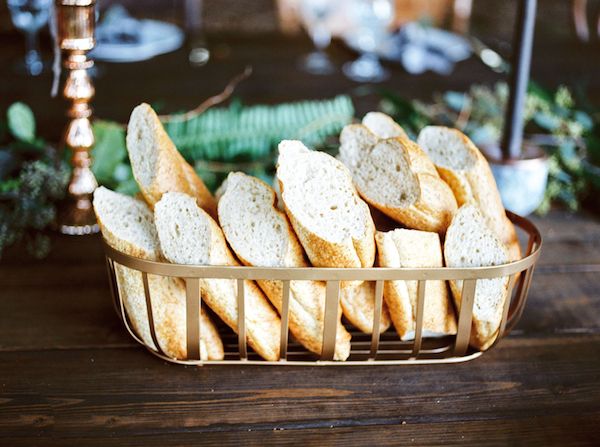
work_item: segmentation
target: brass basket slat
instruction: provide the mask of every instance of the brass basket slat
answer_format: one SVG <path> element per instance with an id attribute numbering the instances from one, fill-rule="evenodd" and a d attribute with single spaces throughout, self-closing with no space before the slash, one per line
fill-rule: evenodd
<path id="1" fill-rule="evenodd" d="M 114 267 L 114 261 L 108 257 L 106 257 L 107 274 L 108 274 L 109 287 L 113 304 L 115 311 L 118 315 L 120 314 L 119 310 L 119 306 L 118 302 L 119 298 L 118 292 L 116 288 L 116 277 Z"/>
<path id="2" fill-rule="evenodd" d="M 121 286 L 115 276 L 116 289 L 119 300 L 119 315 L 121 320 L 124 324 L 128 332 L 132 337 L 135 341 L 143 345 L 153 353 L 159 356 L 163 355 L 150 347 L 135 334 L 135 331 L 133 331 L 129 324 L 128 318 L 125 311 L 121 291 Z M 116 273 L 116 267 L 114 267 L 114 261 L 113 263 L 113 273 L 117 274 Z"/>
<path id="3" fill-rule="evenodd" d="M 156 333 L 154 321 L 152 305 L 151 300 L 150 289 L 148 279 L 148 275 L 146 272 L 142 272 L 142 278 L 144 294 L 145 298 L 146 310 L 151 338 L 157 352 L 164 355 L 165 354 L 160 347 Z"/>
<path id="4" fill-rule="evenodd" d="M 280 360 L 284 362 L 287 358 L 288 337 L 289 329 L 289 312 L 290 290 L 290 280 L 282 281 L 282 293 L 281 316 L 280 314 L 281 322 L 280 345 Z"/>
<path id="5" fill-rule="evenodd" d="M 186 347 L 188 360 L 201 360 L 201 351 L 200 347 L 201 333 L 201 299 L 200 280 L 197 278 L 185 278 L 186 290 Z"/>
<path id="6" fill-rule="evenodd" d="M 470 335 L 475 294 L 477 283 L 477 279 L 465 279 L 463 283 L 461 294 L 459 316 L 456 340 L 454 350 L 454 356 L 462 356 L 466 353 L 468 346 Z"/>
<path id="7" fill-rule="evenodd" d="M 424 307 L 426 285 L 426 281 L 419 279 L 417 289 L 417 309 L 415 317 L 415 331 L 413 349 L 410 357 L 416 359 L 418 355 L 421 348 Z"/>
<path id="8" fill-rule="evenodd" d="M 321 361 L 328 361 L 333 360 L 335 349 L 339 304 L 340 280 L 331 280 L 326 282 L 326 295 L 324 319 L 323 344 L 322 345 Z"/>
<path id="9" fill-rule="evenodd" d="M 383 303 L 383 290 L 384 282 L 380 280 L 375 282 L 375 301 L 373 321 L 373 327 L 372 331 L 370 351 L 369 356 L 369 360 L 375 360 L 380 341 L 380 331 L 381 319 Z"/>
<path id="10" fill-rule="evenodd" d="M 493 345 L 497 344 L 504 335 L 506 327 L 510 305 L 512 301 L 513 295 L 514 285 L 516 281 L 518 274 L 514 274 L 509 277 L 506 298 L 503 307 L 502 316 L 500 325 L 496 339 Z"/>
<path id="11" fill-rule="evenodd" d="M 243 360 L 246 364 L 295 365 L 431 364 L 463 362 L 478 357 L 482 353 L 469 347 L 475 291 L 479 279 L 509 277 L 508 294 L 502 309 L 502 319 L 494 345 L 513 328 L 522 313 L 530 286 L 535 263 L 539 257 L 542 240 L 537 228 L 526 219 L 508 212 L 508 217 L 529 235 L 524 259 L 504 265 L 470 268 L 428 268 L 414 269 L 377 267 L 358 269 L 330 268 L 276 268 L 233 266 L 200 266 L 180 265 L 149 261 L 131 257 L 104 244 L 111 292 L 116 309 L 130 335 L 139 343 L 146 346 L 154 355 L 171 362 L 188 365 L 217 364 L 238 364 Z M 280 361 L 264 361 L 254 351 L 247 350 L 246 293 L 244 280 L 266 279 L 282 281 Z M 161 351 L 154 330 L 155 316 L 152 312 L 148 274 L 182 278 L 186 284 L 186 344 L 188 351 L 187 359 L 171 359 Z M 220 361 L 202 360 L 200 347 L 202 294 L 200 284 L 203 279 L 232 279 L 237 286 L 237 335 L 227 330 L 222 334 L 226 358 Z M 326 281 L 322 352 L 320 357 L 313 355 L 295 340 L 289 338 L 290 285 L 293 280 Z M 333 361 L 339 312 L 339 299 L 341 281 L 366 281 L 375 281 L 375 297 L 372 334 L 365 334 L 348 328 L 352 335 L 350 358 L 344 362 Z M 438 339 L 423 337 L 423 326 L 427 284 L 429 280 L 463 280 L 461 304 L 458 314 L 457 334 Z M 380 332 L 385 282 L 393 280 L 418 281 L 414 340 L 401 341 L 393 328 L 384 333 Z M 130 268 L 142 273 L 151 337 L 158 351 L 141 340 L 132 328 L 125 309 L 122 286 L 118 281 L 117 268 Z"/>
<path id="12" fill-rule="evenodd" d="M 245 285 L 243 279 L 237 279 L 237 297 L 238 319 L 237 323 L 238 333 L 238 340 L 240 359 L 246 361 L 248 356 L 247 351 L 246 319 L 245 315 L 246 311 L 245 300 Z"/>

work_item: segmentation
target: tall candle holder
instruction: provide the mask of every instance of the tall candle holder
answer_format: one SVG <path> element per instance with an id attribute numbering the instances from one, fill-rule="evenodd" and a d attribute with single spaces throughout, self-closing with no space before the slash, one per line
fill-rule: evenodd
<path id="1" fill-rule="evenodd" d="M 64 145 L 71 150 L 72 173 L 69 183 L 66 197 L 59 209 L 58 218 L 59 229 L 62 234 L 81 235 L 99 232 L 92 205 L 92 194 L 98 185 L 91 168 L 92 160 L 89 152 L 95 143 L 91 123 L 92 110 L 89 104 L 95 93 L 88 71 L 93 65 L 93 61 L 87 58 L 87 53 L 94 48 L 95 12 L 96 0 L 55 0 L 57 24 L 57 34 L 58 44 L 63 56 L 63 65 L 67 73 L 63 94 L 64 98 L 71 102 L 67 115 L 70 119 L 63 136 Z"/>

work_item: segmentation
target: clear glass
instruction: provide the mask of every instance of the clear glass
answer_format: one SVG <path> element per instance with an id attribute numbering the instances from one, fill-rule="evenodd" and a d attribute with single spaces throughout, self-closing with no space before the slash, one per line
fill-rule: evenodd
<path id="1" fill-rule="evenodd" d="M 28 75 L 35 76 L 39 75 L 43 69 L 43 64 L 39 48 L 38 35 L 40 29 L 48 23 L 52 0 L 6 0 L 14 26 L 25 34 L 26 40 L 26 51 L 24 61 L 25 70 Z"/>
<path id="2" fill-rule="evenodd" d="M 360 57 L 354 61 L 344 64 L 343 69 L 344 74 L 351 79 L 358 82 L 381 82 L 389 77 L 389 72 L 381 64 L 376 52 L 377 47 L 388 37 L 388 29 L 394 18 L 395 5 L 393 0 L 348 0 L 347 5 L 352 34 L 351 38 L 361 53 Z"/>
<path id="3" fill-rule="evenodd" d="M 301 60 L 300 65 L 302 69 L 312 74 L 321 75 L 331 74 L 335 71 L 335 67 L 331 60 L 325 51 L 331 42 L 331 34 L 329 22 L 336 10 L 337 0 L 300 0 L 300 15 L 303 23 L 314 44 L 316 50 L 308 54 Z"/>

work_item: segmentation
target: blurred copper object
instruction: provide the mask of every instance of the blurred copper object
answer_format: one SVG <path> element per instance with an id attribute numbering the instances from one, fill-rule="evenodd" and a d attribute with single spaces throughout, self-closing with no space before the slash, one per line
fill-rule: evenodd
<path id="1" fill-rule="evenodd" d="M 97 182 L 91 168 L 90 151 L 94 144 L 94 137 L 90 120 L 92 112 L 89 104 L 94 95 L 95 91 L 87 70 L 93 66 L 93 61 L 88 59 L 86 53 L 94 48 L 95 8 L 95 0 L 55 0 L 58 30 L 58 44 L 63 54 L 63 65 L 67 72 L 67 77 L 62 95 L 71 103 L 67 115 L 70 119 L 64 134 L 64 143 L 72 152 L 71 162 L 73 169 L 67 192 L 67 196 L 60 208 L 58 218 L 59 229 L 63 234 L 80 235 L 99 232 L 92 206 L 92 195 L 97 186 Z"/>
<path id="2" fill-rule="evenodd" d="M 476 289 L 485 279 L 508 277 L 507 296 L 503 304 L 501 321 L 492 348 L 509 333 L 521 317 L 529 290 L 535 266 L 540 254 L 542 238 L 535 225 L 522 217 L 507 211 L 507 216 L 524 235 L 527 245 L 522 259 L 506 264 L 484 267 L 450 268 L 446 267 L 410 269 L 406 268 L 287 268 L 230 266 L 182 265 L 138 259 L 114 249 L 104 242 L 110 288 L 115 309 L 132 338 L 162 360 L 187 365 L 249 364 L 268 365 L 400 365 L 454 363 L 468 361 L 480 356 L 481 352 L 469 346 Z M 247 347 L 246 300 L 243 281 L 258 279 L 282 281 L 282 302 L 279 362 L 262 360 Z M 237 303 L 240 310 L 237 314 L 237 333 L 222 334 L 225 347 L 225 360 L 204 360 L 200 354 L 200 335 L 203 329 L 198 325 L 202 305 L 202 285 L 207 278 L 237 280 Z M 187 359 L 175 359 L 166 355 L 158 343 L 151 305 L 153 294 L 157 292 L 147 285 L 148 275 L 182 278 L 186 284 L 186 339 Z M 290 281 L 308 281 L 326 281 L 322 352 L 319 358 L 288 337 L 289 323 Z M 350 356 L 346 362 L 333 361 L 338 318 L 340 281 L 359 280 L 375 282 L 375 303 L 372 335 L 358 332 L 348 327 L 352 335 Z M 463 284 L 460 308 L 457 313 L 457 334 L 439 338 L 428 338 L 423 329 L 426 285 L 431 280 L 462 280 Z M 383 334 L 379 331 L 385 281 L 417 281 L 417 302 L 415 318 L 415 335 L 413 340 L 401 341 L 397 333 L 391 329 Z M 116 272 L 122 268 L 134 270 L 143 281 L 147 319 L 154 346 L 144 342 L 132 328 L 126 312 L 122 288 Z"/>

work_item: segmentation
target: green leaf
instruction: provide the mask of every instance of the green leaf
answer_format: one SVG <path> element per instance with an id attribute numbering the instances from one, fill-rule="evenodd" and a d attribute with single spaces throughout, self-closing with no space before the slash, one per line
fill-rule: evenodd
<path id="1" fill-rule="evenodd" d="M 574 116 L 575 120 L 582 126 L 585 131 L 587 131 L 591 130 L 594 124 L 594 123 L 590 115 L 582 111 L 578 110 L 574 112 Z"/>
<path id="2" fill-rule="evenodd" d="M 93 160 L 92 169 L 99 183 L 111 187 L 115 187 L 115 180 L 114 175 L 116 167 L 125 160 L 127 156 L 125 141 L 125 130 L 119 125 L 115 123 L 104 121 L 96 121 L 93 126 L 96 143 L 92 151 Z"/>
<path id="3" fill-rule="evenodd" d="M 119 184 L 118 185 L 115 189 L 115 191 L 125 194 L 133 196 L 139 192 L 139 188 L 135 180 L 133 179 L 129 179 Z"/>
<path id="4" fill-rule="evenodd" d="M 445 103 L 453 110 L 457 112 L 461 111 L 465 104 L 466 99 L 466 95 L 462 93 L 453 91 L 448 91 L 443 96 Z"/>
<path id="5" fill-rule="evenodd" d="M 560 120 L 556 117 L 547 113 L 540 112 L 533 114 L 533 119 L 538 126 L 546 130 L 551 132 L 559 128 L 560 124 Z"/>
<path id="6" fill-rule="evenodd" d="M 33 142 L 35 139 L 35 130 L 36 126 L 35 122 L 35 118 L 31 109 L 25 104 L 21 102 L 14 103 L 8 108 L 7 115 L 8 126 L 11 133 L 17 140 L 28 142 Z"/>

